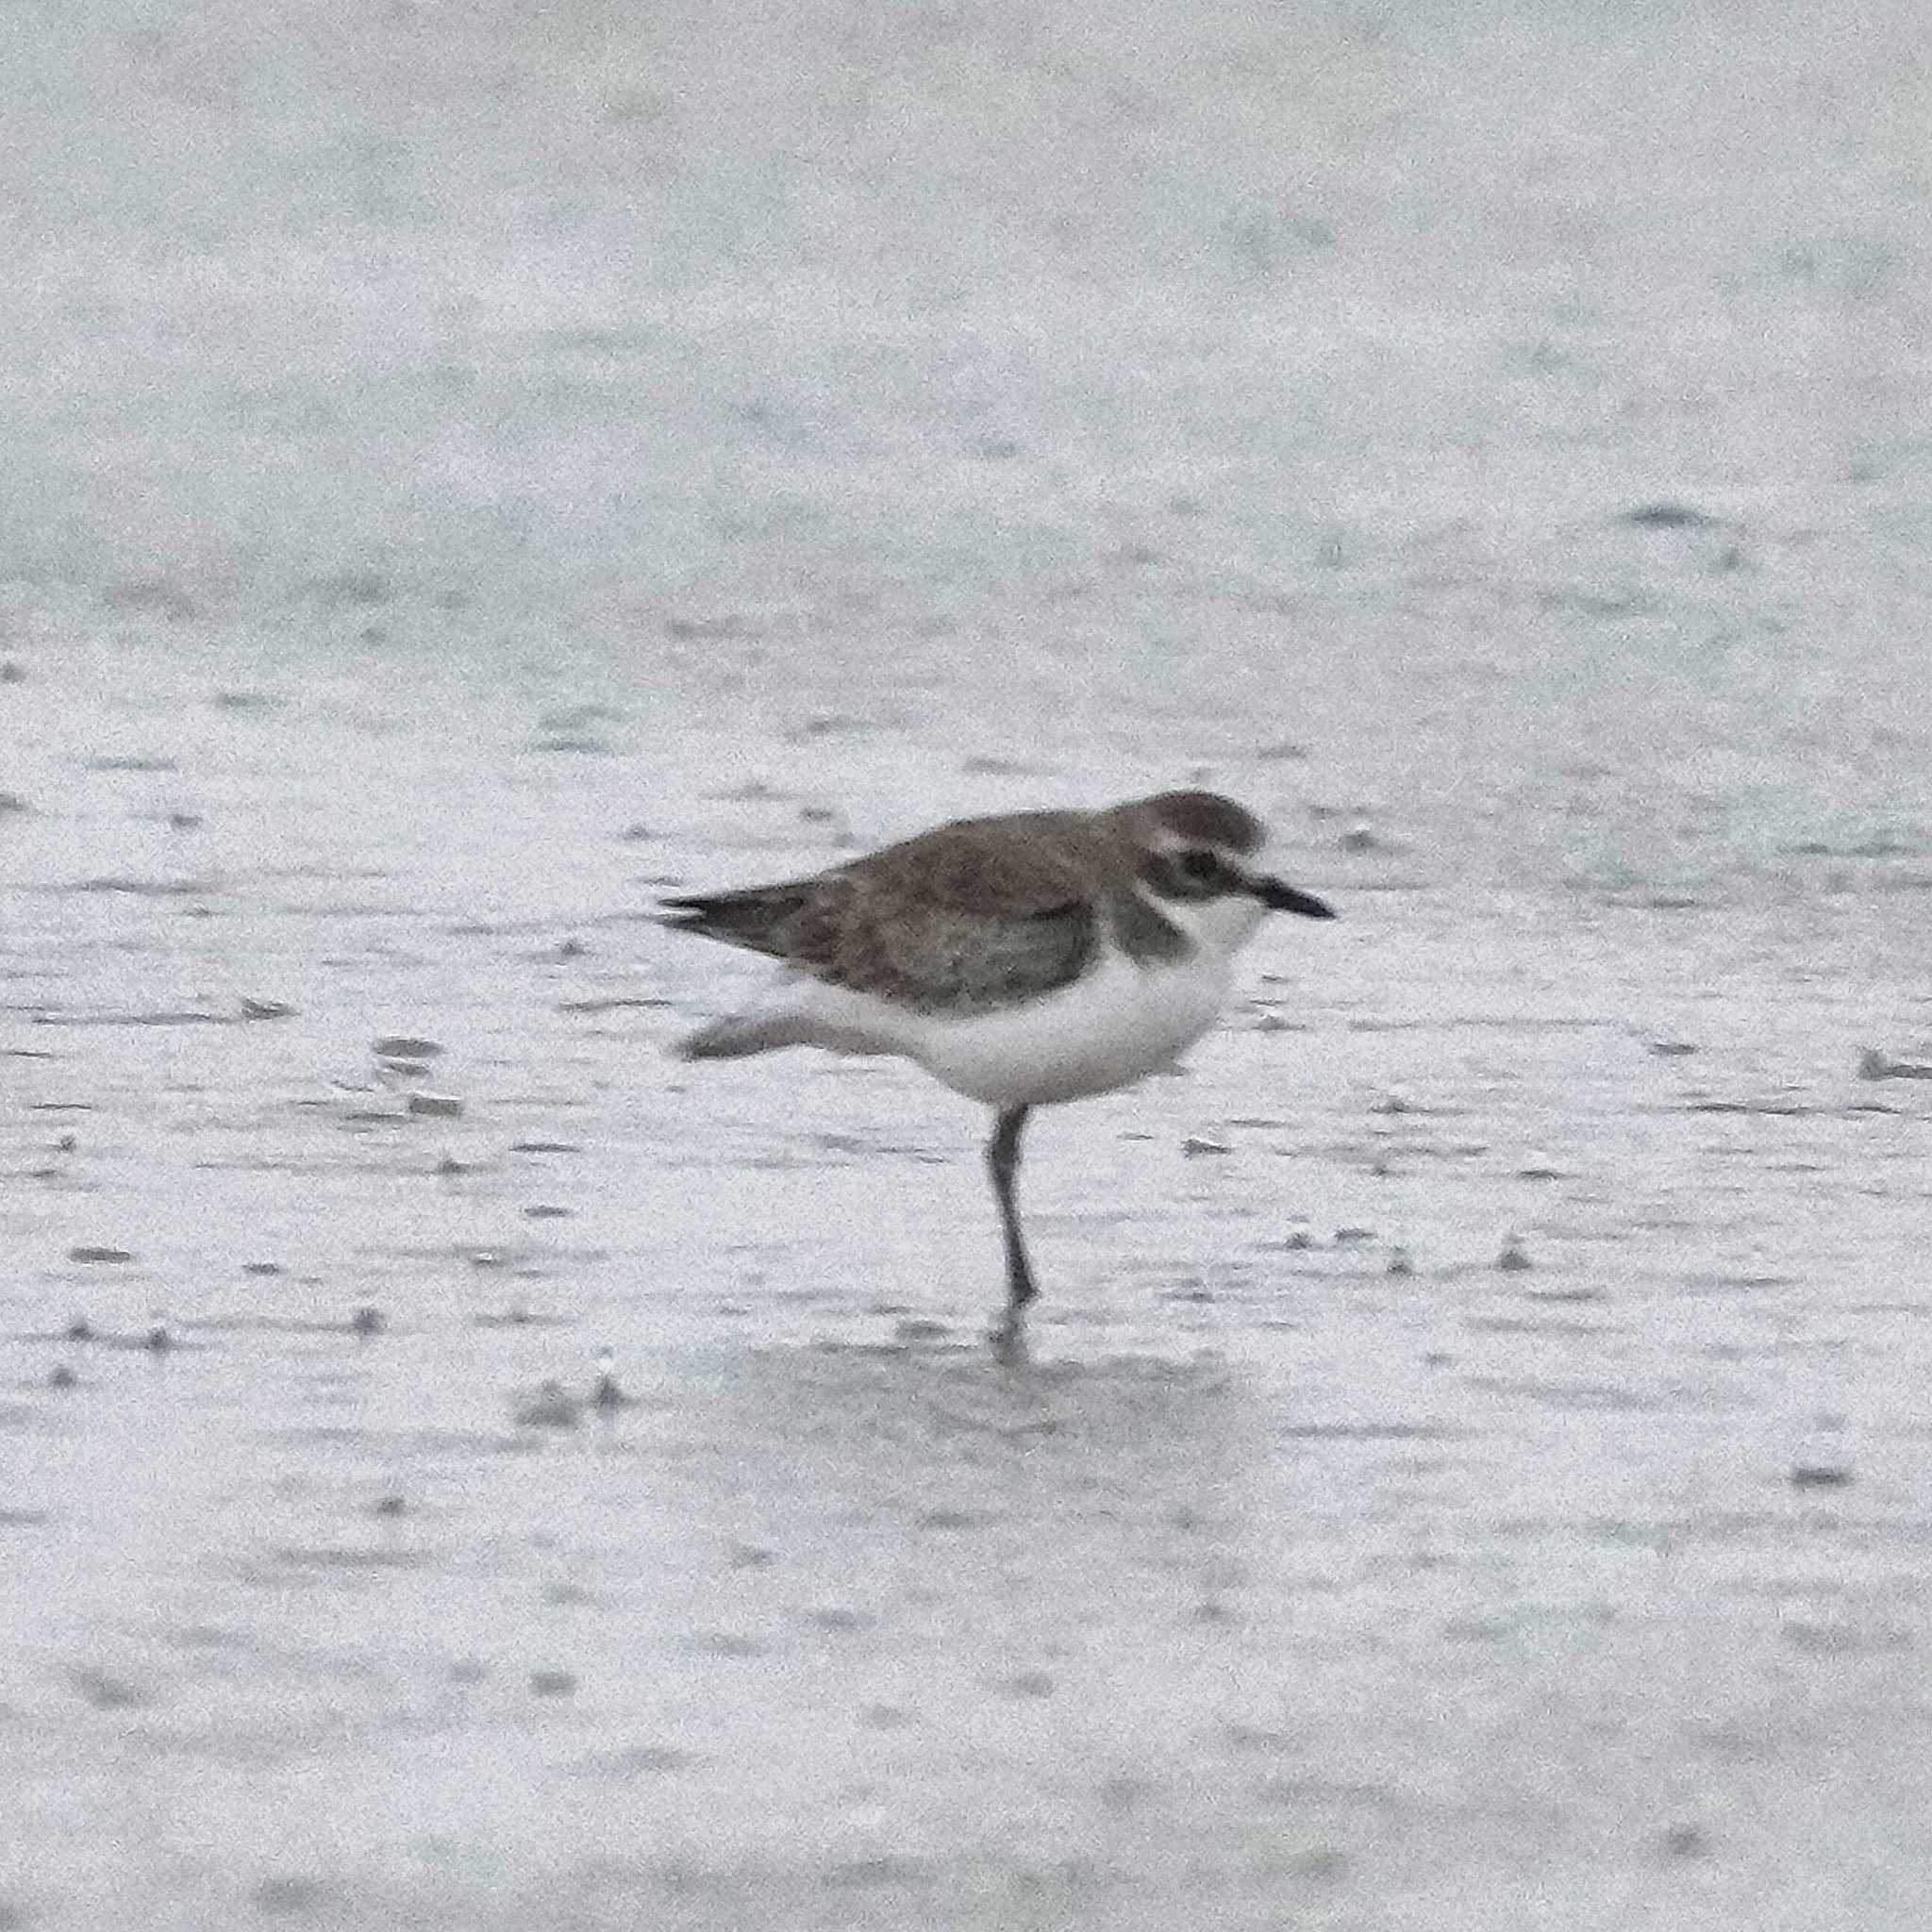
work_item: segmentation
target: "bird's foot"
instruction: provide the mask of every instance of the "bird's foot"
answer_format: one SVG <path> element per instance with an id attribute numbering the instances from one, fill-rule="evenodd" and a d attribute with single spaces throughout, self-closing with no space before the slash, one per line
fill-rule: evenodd
<path id="1" fill-rule="evenodd" d="M 1030 1365 L 1031 1354 L 1026 1325 L 1022 1309 L 1010 1307 L 993 1325 L 989 1333 L 989 1341 L 995 1360 L 1003 1367 L 1024 1367 Z"/>

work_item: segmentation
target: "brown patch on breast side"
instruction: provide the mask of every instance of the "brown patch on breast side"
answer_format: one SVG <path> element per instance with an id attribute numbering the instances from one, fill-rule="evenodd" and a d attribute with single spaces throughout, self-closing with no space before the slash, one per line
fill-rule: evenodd
<path id="1" fill-rule="evenodd" d="M 1171 963 L 1187 957 L 1192 943 L 1186 933 L 1129 886 L 1109 895 L 1108 910 L 1113 934 L 1118 944 L 1137 966 Z"/>

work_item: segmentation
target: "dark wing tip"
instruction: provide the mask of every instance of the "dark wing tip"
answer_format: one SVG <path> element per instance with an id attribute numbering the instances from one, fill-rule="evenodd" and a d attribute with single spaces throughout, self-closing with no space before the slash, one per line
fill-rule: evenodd
<path id="1" fill-rule="evenodd" d="M 658 901 L 654 913 L 657 922 L 673 930 L 690 932 L 747 949 L 780 956 L 787 950 L 782 941 L 787 924 L 808 897 L 808 884 L 792 884 L 709 893 L 672 895 Z"/>
<path id="2" fill-rule="evenodd" d="M 659 900 L 650 912 L 653 922 L 669 930 L 730 941 L 735 937 L 726 908 L 715 898 L 703 895 L 671 897 Z"/>

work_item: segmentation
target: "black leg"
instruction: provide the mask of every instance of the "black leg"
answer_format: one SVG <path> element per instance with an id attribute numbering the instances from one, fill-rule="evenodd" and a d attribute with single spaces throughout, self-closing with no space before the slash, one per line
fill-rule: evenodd
<path id="1" fill-rule="evenodd" d="M 1008 1302 L 1005 1315 L 997 1332 L 1010 1338 L 1018 1334 L 1025 1306 L 1036 1297 L 1038 1291 L 1023 1241 L 1015 1194 L 1021 1135 L 1029 1108 L 1020 1106 L 1001 1111 L 987 1147 L 987 1161 L 1002 1223 L 1008 1274 Z"/>

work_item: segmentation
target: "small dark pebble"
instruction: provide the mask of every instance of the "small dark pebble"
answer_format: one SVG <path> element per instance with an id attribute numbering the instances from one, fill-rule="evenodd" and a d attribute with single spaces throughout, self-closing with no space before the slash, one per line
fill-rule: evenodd
<path id="1" fill-rule="evenodd" d="M 839 1634 L 850 1634 L 868 1628 L 874 1620 L 867 1613 L 841 1606 L 825 1606 L 812 1608 L 805 1613 L 805 1620 L 817 1628 Z"/>
<path id="2" fill-rule="evenodd" d="M 68 1364 L 57 1364 L 50 1372 L 47 1379 L 49 1388 L 56 1390 L 66 1390 L 76 1386 L 78 1379 L 76 1372 Z"/>
<path id="3" fill-rule="evenodd" d="M 574 1673 L 560 1670 L 539 1670 L 531 1673 L 529 1680 L 530 1690 L 535 1696 L 557 1697 L 573 1695 L 577 1687 L 577 1678 Z"/>
<path id="4" fill-rule="evenodd" d="M 83 1316 L 76 1316 L 71 1320 L 64 1332 L 66 1340 L 77 1341 L 89 1341 L 94 1339 L 94 1332 L 89 1320 Z"/>
<path id="5" fill-rule="evenodd" d="M 1681 529 L 1716 527 L 1722 520 L 1693 507 L 1670 501 L 1660 501 L 1633 508 L 1620 514 L 1618 521 L 1631 527 L 1645 529 Z"/>
<path id="6" fill-rule="evenodd" d="M 575 1210 L 567 1207 L 549 1204 L 531 1204 L 522 1210 L 525 1218 L 535 1220 L 570 1218 Z"/>
<path id="7" fill-rule="evenodd" d="M 529 741 L 529 750 L 545 753 L 601 755 L 608 753 L 614 748 L 605 737 L 594 734 L 551 734 L 538 737 Z"/>
<path id="8" fill-rule="evenodd" d="M 1029 1670 L 1018 1672 L 991 1681 L 988 1687 L 1006 1695 L 1017 1698 L 1043 1698 L 1052 1696 L 1056 1689 L 1056 1681 L 1049 1673 Z"/>
<path id="9" fill-rule="evenodd" d="M 459 1099 L 448 1096 L 416 1093 L 408 1095 L 407 1109 L 410 1115 L 421 1117 L 454 1118 L 461 1116 L 464 1110 L 464 1103 Z"/>
<path id="10" fill-rule="evenodd" d="M 77 1136 L 72 1133 L 67 1133 L 58 1137 L 55 1144 L 56 1151 L 62 1153 L 72 1153 L 77 1151 L 78 1143 Z"/>
<path id="11" fill-rule="evenodd" d="M 552 1312 L 537 1312 L 525 1304 L 517 1304 L 502 1313 L 483 1312 L 473 1317 L 474 1325 L 488 1328 L 561 1327 L 569 1325 L 576 1318 Z"/>
<path id="12" fill-rule="evenodd" d="M 636 995 L 632 996 L 604 996 L 567 1000 L 557 1003 L 557 1010 L 569 1014 L 594 1016 L 622 1010 L 661 1008 L 672 1005 L 671 1001 L 663 997 Z"/>
<path id="13" fill-rule="evenodd" d="M 362 1305 L 356 1309 L 350 1320 L 349 1326 L 351 1333 L 359 1338 L 369 1338 L 383 1332 L 387 1324 L 381 1310 L 372 1305 Z"/>
<path id="14" fill-rule="evenodd" d="M 432 1059 L 441 1055 L 443 1050 L 441 1044 L 428 1040 L 404 1036 L 384 1036 L 374 1042 L 373 1050 L 376 1057 L 386 1059 L 417 1060 Z"/>
<path id="15" fill-rule="evenodd" d="M 444 1155 L 437 1162 L 434 1171 L 440 1177 L 453 1177 L 473 1171 L 473 1163 L 467 1163 L 452 1156 Z"/>
<path id="16" fill-rule="evenodd" d="M 893 1324 L 893 1340 L 909 1342 L 942 1340 L 950 1333 L 947 1324 L 934 1319 L 913 1317 L 900 1320 Z"/>
<path id="17" fill-rule="evenodd" d="M 1350 1858 L 1346 1853 L 1329 1846 L 1319 1846 L 1295 1854 L 1290 1861 L 1291 1869 L 1299 1877 L 1323 1881 L 1335 1881 L 1346 1876 L 1350 1869 Z"/>
<path id="18" fill-rule="evenodd" d="M 131 1252 L 115 1247 L 82 1244 L 69 1249 L 69 1259 L 78 1263 L 126 1263 L 135 1259 Z"/>
<path id="19" fill-rule="evenodd" d="M 1849 1486 L 1854 1480 L 1853 1471 L 1840 1465 L 1810 1464 L 1801 1463 L 1793 1466 L 1790 1474 L 1790 1482 L 1795 1488 L 1840 1488 Z"/>
<path id="20" fill-rule="evenodd" d="M 103 772 L 143 773 L 170 773 L 178 769 L 177 760 L 167 756 L 135 754 L 123 756 L 113 755 L 90 758 L 85 761 L 88 769 Z"/>
<path id="21" fill-rule="evenodd" d="M 581 1151 L 581 1144 L 552 1141 L 528 1140 L 512 1142 L 509 1151 L 521 1153 L 552 1154 L 574 1154 Z"/>
<path id="22" fill-rule="evenodd" d="M 325 1888 L 317 1881 L 303 1874 L 277 1874 L 262 1881 L 253 1890 L 253 1902 L 258 1911 L 266 1916 L 305 1916 L 316 1910 L 325 1901 Z"/>
<path id="23" fill-rule="evenodd" d="M 142 1346 L 151 1354 L 164 1354 L 175 1348 L 177 1344 L 164 1323 L 155 1322 L 142 1338 Z"/>
<path id="24" fill-rule="evenodd" d="M 377 1515 L 392 1517 L 406 1513 L 408 1506 L 403 1496 L 388 1493 L 377 1500 L 373 1507 Z"/>
<path id="25" fill-rule="evenodd" d="M 256 1277 L 270 1277 L 278 1276 L 285 1273 L 284 1267 L 279 1263 L 272 1261 L 250 1261 L 242 1264 L 242 1272 L 244 1275 Z"/>
<path id="26" fill-rule="evenodd" d="M 834 1890 L 861 1890 L 874 1888 L 901 1890 L 930 1888 L 935 1873 L 928 1861 L 888 1853 L 874 1857 L 838 1861 L 824 1868 L 819 1882 L 824 1889 Z"/>
<path id="27" fill-rule="evenodd" d="M 669 636 L 679 641 L 711 641 L 737 636 L 744 626 L 744 621 L 733 612 L 715 614 L 675 614 L 664 618 L 664 629 Z"/>
<path id="28" fill-rule="evenodd" d="M 514 1419 L 518 1426 L 549 1429 L 575 1429 L 580 1424 L 583 1404 L 554 1379 L 548 1379 L 515 1407 Z"/>
<path id="29" fill-rule="evenodd" d="M 151 1702 L 150 1694 L 138 1684 L 107 1672 L 89 1667 L 81 1667 L 69 1673 L 75 1687 L 92 1707 L 105 1710 L 138 1708 Z"/>
<path id="30" fill-rule="evenodd" d="M 1710 1846 L 1707 1835 L 1699 1825 L 1688 1823 L 1679 1823 L 1668 1827 L 1663 1836 L 1663 1845 L 1667 1853 L 1676 1857 L 1697 1857 L 1709 1855 Z"/>
<path id="31" fill-rule="evenodd" d="M 691 1633 L 683 1640 L 680 1647 L 689 1654 L 720 1658 L 745 1659 L 760 1657 L 767 1654 L 768 1646 L 760 1641 L 739 1632 L 715 1630 Z"/>

